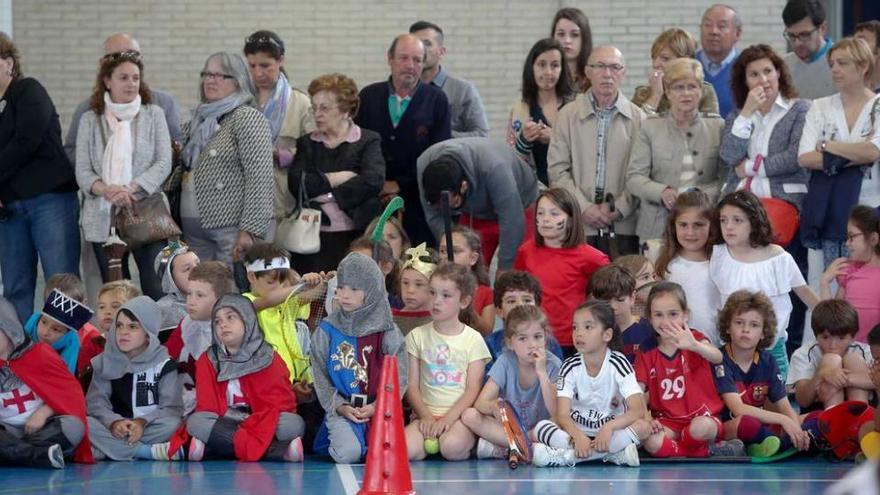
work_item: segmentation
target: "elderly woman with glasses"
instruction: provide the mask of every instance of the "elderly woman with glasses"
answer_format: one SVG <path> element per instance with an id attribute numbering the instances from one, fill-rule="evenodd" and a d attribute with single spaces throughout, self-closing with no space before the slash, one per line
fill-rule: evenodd
<path id="1" fill-rule="evenodd" d="M 294 197 L 303 196 L 306 206 L 322 210 L 322 224 L 320 230 L 321 249 L 318 253 L 306 255 L 296 254 L 292 255 L 292 267 L 301 273 L 333 270 L 346 254 L 351 241 L 359 236 L 374 217 L 382 212 L 378 197 L 385 179 L 385 165 L 381 150 L 381 138 L 378 133 L 360 127 L 353 122 L 359 107 L 358 88 L 352 79 L 342 74 L 335 73 L 320 76 L 313 80 L 308 87 L 316 127 L 315 131 L 297 139 L 297 152 L 288 176 L 289 189 Z"/>
<path id="2" fill-rule="evenodd" d="M 233 260 L 239 260 L 256 240 L 271 237 L 273 196 L 271 127 L 260 111 L 252 107 L 254 97 L 249 89 L 248 70 L 243 59 L 235 54 L 219 51 L 208 58 L 201 73 L 199 90 L 200 102 L 193 111 L 192 118 L 182 129 L 185 141 L 182 153 L 184 168 L 180 205 L 180 215 L 184 237 L 201 260 L 219 260 L 231 266 Z"/>
<path id="3" fill-rule="evenodd" d="M 93 248 L 103 280 L 108 282 L 108 260 L 102 247 L 110 233 L 112 214 L 119 209 L 132 207 L 135 202 L 157 192 L 171 170 L 171 144 L 164 111 L 152 102 L 151 93 L 143 77 L 144 66 L 140 54 L 134 51 L 123 51 L 103 58 L 99 69 L 90 103 L 90 110 L 81 116 L 76 145 L 76 177 L 84 198 L 81 215 L 83 235 Z M 163 294 L 160 280 L 153 269 L 153 261 L 166 242 L 158 241 L 132 250 L 140 275 L 141 287 L 144 294 L 159 299 Z M 123 276 L 128 279 L 128 254 L 123 259 Z"/>
<path id="4" fill-rule="evenodd" d="M 286 49 L 284 42 L 275 32 L 260 29 L 245 39 L 244 52 L 256 97 L 256 106 L 269 121 L 272 133 L 275 187 L 274 192 L 274 216 L 277 223 L 287 216 L 296 208 L 295 200 L 290 194 L 287 187 L 289 169 L 296 151 L 296 139 L 314 130 L 315 126 L 308 95 L 292 86 L 284 69 Z"/>
<path id="5" fill-rule="evenodd" d="M 689 58 L 680 58 L 667 63 L 664 72 L 663 85 L 670 107 L 666 114 L 651 116 L 643 123 L 638 137 L 634 142 L 627 173 L 626 186 L 629 192 L 641 200 L 636 229 L 641 242 L 662 236 L 668 213 L 680 192 L 695 188 L 705 191 L 713 202 L 718 198 L 723 175 L 719 169 L 719 147 L 724 120 L 717 114 L 699 112 L 699 107 L 702 94 L 703 72 L 699 62 Z"/>

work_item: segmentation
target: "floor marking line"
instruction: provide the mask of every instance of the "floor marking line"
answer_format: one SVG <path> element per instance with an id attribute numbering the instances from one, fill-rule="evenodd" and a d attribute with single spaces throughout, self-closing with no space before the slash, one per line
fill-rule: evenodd
<path id="1" fill-rule="evenodd" d="M 345 491 L 346 495 L 356 495 L 359 489 L 359 483 L 350 464 L 336 464 L 336 469 Z"/>
<path id="2" fill-rule="evenodd" d="M 827 483 L 839 481 L 839 478 L 815 478 L 809 479 L 787 478 L 772 478 L 750 479 L 733 478 L 725 479 L 710 478 L 702 479 L 680 479 L 638 478 L 561 478 L 557 479 L 549 478 L 496 479 L 489 479 L 482 478 L 478 479 L 412 479 L 413 483 L 433 484 L 438 483 L 471 483 L 475 482 L 484 483 L 521 483 L 566 482 L 628 482 L 641 483 L 645 482 L 658 483 L 679 483 L 728 482 L 747 483 L 786 482 L 815 483 Z"/>

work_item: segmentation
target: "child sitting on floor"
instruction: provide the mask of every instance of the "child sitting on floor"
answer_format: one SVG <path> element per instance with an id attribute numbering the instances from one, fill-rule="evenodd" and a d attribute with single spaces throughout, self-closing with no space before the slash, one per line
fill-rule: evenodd
<path id="1" fill-rule="evenodd" d="M 212 310 L 212 344 L 196 362 L 196 411 L 187 419 L 187 432 L 191 435 L 188 458 L 191 462 L 206 459 L 236 459 L 244 461 L 275 461 L 302 462 L 303 456 L 302 436 L 304 431 L 304 421 L 296 412 L 296 397 L 290 386 L 289 372 L 285 363 L 265 340 L 258 324 L 256 312 L 251 302 L 243 296 L 228 293 L 219 299 Z"/>
<path id="2" fill-rule="evenodd" d="M 777 328 L 771 301 L 762 293 L 742 290 L 730 295 L 718 317 L 720 338 L 727 343 L 721 349 L 724 358 L 721 364 L 714 366 L 714 378 L 717 389 L 726 407 L 722 415 L 725 439 L 739 439 L 749 446 L 747 452 L 751 457 L 769 457 L 778 452 L 785 452 L 793 446 L 801 451 L 809 449 L 809 436 L 801 428 L 801 419 L 789 403 L 784 383 L 775 361 L 767 351 Z M 764 404 L 772 404 L 773 410 L 766 408 Z"/>
<path id="3" fill-rule="evenodd" d="M 632 367 L 620 351 L 620 334 L 614 322 L 614 312 L 606 302 L 593 300 L 579 306 L 573 316 L 573 337 L 578 353 L 565 360 L 560 370 L 556 386 L 558 396 L 556 422 L 549 420 L 540 421 L 534 429 L 538 443 L 534 444 L 533 464 L 537 466 L 573 466 L 579 462 L 598 460 L 626 466 L 639 466 L 638 444 L 651 433 L 649 424 L 644 420 L 646 410 L 642 394 Z"/>
<path id="4" fill-rule="evenodd" d="M 25 334 L 13 306 L 0 296 L 0 399 L 0 461 L 6 465 L 64 468 L 66 456 L 74 455 L 77 462 L 94 462 L 89 447 L 85 402 L 81 388 L 56 352 L 46 345 L 29 339 Z"/>
<path id="5" fill-rule="evenodd" d="M 462 322 L 462 314 L 469 316 L 476 280 L 468 268 L 450 263 L 443 263 L 436 269 L 431 278 L 431 287 L 434 298 L 432 309 L 433 322 L 415 329 L 406 337 L 406 345 L 409 356 L 407 399 L 414 412 L 415 418 L 405 429 L 409 460 L 423 460 L 426 456 L 425 439 L 435 439 L 439 444 L 439 452 L 446 460 L 464 460 L 469 457 L 475 442 L 475 436 L 461 420 L 462 413 L 473 405 L 480 391 L 486 362 L 490 356 L 483 339 L 479 332 Z"/>
<path id="6" fill-rule="evenodd" d="M 93 450 L 96 458 L 118 460 L 146 459 L 151 460 L 183 460 L 183 450 L 169 451 L 169 440 L 181 423 L 182 411 L 182 392 L 176 365 L 159 341 L 160 310 L 156 302 L 146 296 L 139 296 L 125 303 L 117 313 L 115 324 L 108 334 L 105 351 L 93 360 L 93 377 L 86 397 Z"/>
<path id="7" fill-rule="evenodd" d="M 404 338 L 392 320 L 390 308 L 385 292 L 384 277 L 373 260 L 359 253 L 351 253 L 344 258 L 338 267 L 336 297 L 339 309 L 324 319 L 315 331 L 312 344 L 311 361 L 314 370 L 316 394 L 326 413 L 315 442 L 315 452 L 329 454 L 336 463 L 355 463 L 364 457 L 367 447 L 366 429 L 374 413 L 376 396 L 380 385 L 381 364 L 385 355 L 394 355 L 401 362 L 405 362 Z M 400 375 L 401 389 L 405 388 L 407 378 L 406 369 L 402 367 Z"/>

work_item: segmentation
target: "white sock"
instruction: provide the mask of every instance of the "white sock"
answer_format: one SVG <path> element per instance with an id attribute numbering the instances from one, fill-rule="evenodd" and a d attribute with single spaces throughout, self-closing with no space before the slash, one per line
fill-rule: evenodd
<path id="1" fill-rule="evenodd" d="M 613 432 L 609 445 L 609 453 L 615 453 L 623 450 L 630 444 L 634 444 L 638 446 L 640 443 L 637 437 L 631 429 L 627 427 L 621 430 L 617 430 Z"/>
<path id="2" fill-rule="evenodd" d="M 541 420 L 534 428 L 535 435 L 538 441 L 554 448 L 561 448 L 566 449 L 571 448 L 570 436 L 556 424 L 548 420 Z"/>

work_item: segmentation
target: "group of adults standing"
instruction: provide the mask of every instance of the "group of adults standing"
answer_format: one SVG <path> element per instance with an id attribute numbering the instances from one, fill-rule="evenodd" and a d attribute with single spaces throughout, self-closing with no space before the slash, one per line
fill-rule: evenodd
<path id="1" fill-rule="evenodd" d="M 621 253 L 637 253 L 645 241 L 657 238 L 678 193 L 697 187 L 716 199 L 722 191 L 748 187 L 759 196 L 780 198 L 800 209 L 810 195 L 848 187 L 862 204 L 880 205 L 880 133 L 874 123 L 880 111 L 872 88 L 880 86 L 880 22 L 859 25 L 856 37 L 830 43 L 823 7 L 816 0 L 792 0 L 783 10 L 784 34 L 794 51 L 782 58 L 765 44 L 736 49 L 744 26 L 733 8 L 715 4 L 704 12 L 700 26 L 700 50 L 694 37 L 679 27 L 663 31 L 651 46 L 651 71 L 630 100 L 619 90 L 627 71 L 624 55 L 610 44 L 594 47 L 588 17 L 576 8 L 561 8 L 551 23 L 550 36 L 535 43 L 524 61 L 521 95 L 512 105 L 507 133 L 508 151 L 494 151 L 484 108 L 473 83 L 452 76 L 442 62 L 446 52 L 443 29 L 423 20 L 393 40 L 386 54 L 390 77 L 359 90 L 352 79 L 342 74 L 319 75 L 303 92 L 293 87 L 285 71 L 285 44 L 273 31 L 257 31 L 245 39 L 243 55 L 219 52 L 208 57 L 199 75 L 199 102 L 183 126 L 174 97 L 147 86 L 144 60 L 136 40 L 122 33 L 106 39 L 92 94 L 76 108 L 64 147 L 58 117 L 49 95 L 35 79 L 23 77 L 18 49 L 6 35 L 0 35 L 0 264 L 6 296 L 24 319 L 32 307 L 38 256 L 46 274 L 79 271 L 81 224 L 84 253 L 106 279 L 108 266 L 103 251 L 115 213 L 163 190 L 169 176 L 179 177 L 179 211 L 174 211 L 187 242 L 201 259 L 234 262 L 257 240 L 271 240 L 278 224 L 296 212 L 298 196 L 322 212 L 321 252 L 291 258 L 299 272 L 332 269 L 389 198 L 400 194 L 406 203 L 403 225 L 413 243 L 434 242 L 437 234 L 426 219 L 434 215 L 420 185 L 418 159 L 431 147 L 453 138 L 452 150 L 474 148 L 472 164 L 463 152 L 435 151 L 434 155 L 458 162 L 470 176 L 472 190 L 462 192 L 454 207 L 474 220 L 497 220 L 524 234 L 523 216 L 540 186 L 564 187 L 576 196 L 589 240 L 613 227 Z M 810 231 L 802 237 L 809 247 L 824 250 L 826 260 L 839 255 L 845 234 L 845 216 L 855 199 L 834 203 L 829 210 L 803 212 Z M 152 265 L 164 242 L 157 241 L 132 250 L 145 295 L 161 297 L 161 283 Z M 520 173 L 506 174 L 501 182 L 518 188 L 522 197 L 501 208 L 497 165 L 532 171 L 533 180 Z M 822 159 L 826 151 L 844 157 L 854 174 L 831 174 Z M 502 231 L 502 253 L 523 241 Z M 798 261 L 807 259 L 799 241 L 789 246 Z M 473 190 L 481 173 L 489 189 Z M 808 185 L 824 173 L 815 192 Z"/>

